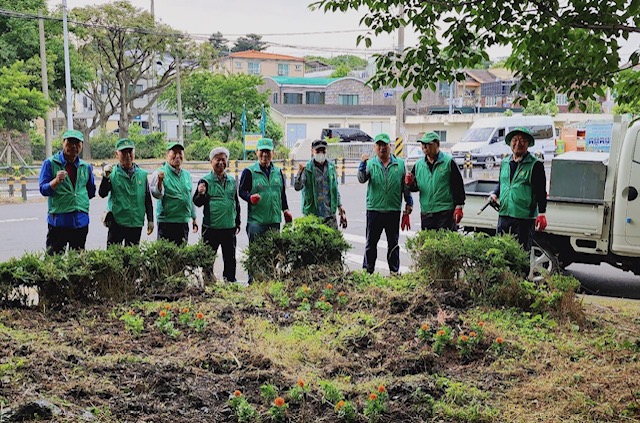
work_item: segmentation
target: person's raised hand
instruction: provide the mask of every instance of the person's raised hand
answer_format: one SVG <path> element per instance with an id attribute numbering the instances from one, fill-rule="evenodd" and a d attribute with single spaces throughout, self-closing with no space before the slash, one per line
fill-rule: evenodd
<path id="1" fill-rule="evenodd" d="M 365 163 L 368 161 L 369 157 L 369 155 L 365 153 L 361 155 L 361 161 Z"/>
<path id="2" fill-rule="evenodd" d="M 205 183 L 204 182 L 200 182 L 197 188 L 199 196 L 200 195 L 205 195 L 206 191 L 207 188 Z"/>

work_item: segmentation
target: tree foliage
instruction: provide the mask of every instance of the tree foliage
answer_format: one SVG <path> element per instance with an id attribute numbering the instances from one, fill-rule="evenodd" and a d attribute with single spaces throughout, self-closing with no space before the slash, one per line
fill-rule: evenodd
<path id="1" fill-rule="evenodd" d="M 267 46 L 266 42 L 262 41 L 262 36 L 255 34 L 247 34 L 247 37 L 240 37 L 236 40 L 232 49 L 232 52 L 239 52 L 251 50 L 259 51 L 266 50 Z"/>
<path id="2" fill-rule="evenodd" d="M 555 116 L 559 113 L 559 109 L 556 103 L 555 99 L 549 102 L 544 102 L 541 96 L 536 95 L 533 100 L 529 101 L 523 112 L 524 115 L 548 115 Z"/>
<path id="3" fill-rule="evenodd" d="M 257 130 L 257 124 L 261 115 L 261 108 L 263 104 L 268 104 L 268 93 L 262 93 L 257 90 L 262 83 L 262 77 L 254 75 L 237 74 L 223 75 L 201 70 L 193 73 L 189 77 L 184 79 L 181 86 L 183 111 L 185 118 L 191 120 L 201 131 L 206 137 L 215 136 L 226 142 L 241 131 L 240 120 L 244 105 L 247 111 L 248 131 Z M 163 96 L 162 100 L 170 109 L 177 110 L 177 104 L 176 87 L 174 83 Z"/>
<path id="4" fill-rule="evenodd" d="M 26 131 L 30 122 L 38 117 L 44 116 L 51 104 L 45 100 L 42 92 L 32 87 L 34 78 L 23 71 L 24 65 L 23 61 L 17 61 L 10 65 L 0 68 L 0 128 L 4 129 Z"/>
<path id="5" fill-rule="evenodd" d="M 556 92 L 568 93 L 571 109 L 577 103 L 584 107 L 587 101 L 598 95 L 604 97 L 604 88 L 613 86 L 616 75 L 620 70 L 622 47 L 620 40 L 640 31 L 640 2 L 636 0 L 609 2 L 598 0 L 570 0 L 563 2 L 505 0 L 440 2 L 432 0 L 411 2 L 400 0 L 320 0 L 310 5 L 313 10 L 320 9 L 328 12 L 369 9 L 360 22 L 371 30 L 367 34 L 358 36 L 357 41 L 369 47 L 374 36 L 395 31 L 402 25 L 415 29 L 419 36 L 417 45 L 408 47 L 401 53 L 391 52 L 377 56 L 378 73 L 370 80 L 375 89 L 384 86 L 414 87 L 414 98 L 419 98 L 421 89 L 436 91 L 438 81 L 464 80 L 462 69 L 471 68 L 488 59 L 487 48 L 497 46 L 510 45 L 513 51 L 504 64 L 520 79 L 519 91 L 522 106 L 537 93 L 543 93 L 545 102 L 551 100 Z M 640 51 L 636 45 L 627 65 L 621 68 L 637 65 L 640 60 Z M 627 95 L 640 97 L 640 78 L 636 77 L 636 83 Z M 404 16 L 399 16 L 397 8 L 404 5 Z"/>
<path id="6" fill-rule="evenodd" d="M 228 55 L 228 40 L 224 37 L 222 33 L 218 31 L 218 32 L 212 34 L 209 38 L 209 43 L 214 50 L 216 56 L 224 56 Z"/>

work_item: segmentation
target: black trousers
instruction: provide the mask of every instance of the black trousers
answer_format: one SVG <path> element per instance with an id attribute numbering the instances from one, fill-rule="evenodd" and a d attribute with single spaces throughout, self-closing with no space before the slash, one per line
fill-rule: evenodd
<path id="1" fill-rule="evenodd" d="M 222 248 L 222 254 L 224 266 L 223 277 L 227 282 L 236 282 L 236 228 L 226 229 L 214 229 L 203 226 L 202 237 L 205 244 L 209 245 L 216 253 L 220 245 Z"/>
<path id="2" fill-rule="evenodd" d="M 366 216 L 366 239 L 365 254 L 363 266 L 369 273 L 373 273 L 375 268 L 375 263 L 377 259 L 377 245 L 380 239 L 383 229 L 386 234 L 388 250 L 387 255 L 387 260 L 390 272 L 398 272 L 400 264 L 400 253 L 398 244 L 400 225 L 400 211 L 386 212 L 371 211 L 367 209 Z"/>
<path id="3" fill-rule="evenodd" d="M 457 230 L 457 226 L 454 221 L 453 214 L 454 209 L 433 213 L 429 213 L 421 214 L 421 230 L 434 230 L 443 229 L 447 230 L 456 231 Z"/>
<path id="4" fill-rule="evenodd" d="M 504 216 L 499 216 L 497 228 L 497 234 L 512 233 L 526 251 L 530 251 L 534 235 L 535 219 L 523 219 Z"/>
<path id="5" fill-rule="evenodd" d="M 86 239 L 88 232 L 88 226 L 80 228 L 55 227 L 51 225 L 48 225 L 48 231 L 46 239 L 46 249 L 48 254 L 52 255 L 64 252 L 67 245 L 69 246 L 69 249 L 81 250 L 85 249 Z"/>
<path id="6" fill-rule="evenodd" d="M 187 243 L 188 239 L 189 231 L 189 227 L 188 223 L 174 223 L 162 222 L 158 224 L 158 234 L 157 239 L 160 240 L 161 239 L 169 241 L 179 246 L 183 244 Z"/>
<path id="7" fill-rule="evenodd" d="M 108 232 L 107 243 L 107 247 L 111 245 L 118 244 L 122 244 L 123 240 L 125 246 L 138 245 L 140 242 L 142 227 L 126 227 L 119 225 L 115 221 L 111 223 Z"/>

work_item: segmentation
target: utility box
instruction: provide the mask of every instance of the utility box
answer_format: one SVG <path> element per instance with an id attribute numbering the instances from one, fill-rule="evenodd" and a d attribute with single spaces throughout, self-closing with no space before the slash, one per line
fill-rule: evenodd
<path id="1" fill-rule="evenodd" d="M 555 157 L 552 161 L 549 196 L 558 198 L 585 201 L 593 200 L 598 201 L 604 200 L 604 194 L 608 163 L 609 157 L 609 153 L 591 152 L 581 152 L 573 151 Z"/>

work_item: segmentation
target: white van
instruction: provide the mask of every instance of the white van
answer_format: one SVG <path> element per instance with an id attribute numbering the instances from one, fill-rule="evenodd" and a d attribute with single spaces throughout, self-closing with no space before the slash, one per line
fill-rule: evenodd
<path id="1" fill-rule="evenodd" d="M 556 149 L 556 141 L 554 123 L 552 116 L 503 116 L 505 117 L 486 118 L 480 119 L 473 123 L 464 135 L 461 140 L 452 146 L 451 153 L 458 165 L 462 165 L 467 154 L 471 154 L 471 159 L 474 165 L 481 165 L 489 169 L 501 161 L 503 156 L 511 154 L 510 146 L 505 143 L 505 135 L 516 127 L 525 127 L 530 130 L 535 140 L 535 145 L 528 150 L 532 153 L 536 154 L 543 159 L 554 157 Z"/>

